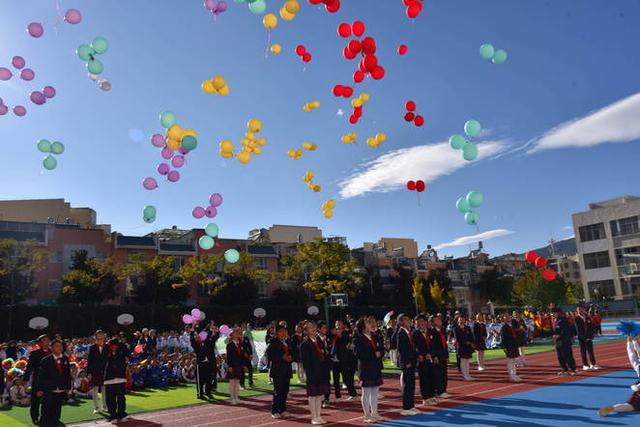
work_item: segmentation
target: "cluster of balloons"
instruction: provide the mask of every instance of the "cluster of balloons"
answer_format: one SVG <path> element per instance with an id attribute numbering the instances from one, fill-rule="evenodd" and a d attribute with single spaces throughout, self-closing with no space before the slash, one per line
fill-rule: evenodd
<path id="1" fill-rule="evenodd" d="M 342 135 L 341 140 L 344 144 L 354 144 L 357 138 L 357 134 L 355 132 L 351 132 L 345 135 Z"/>
<path id="2" fill-rule="evenodd" d="M 255 137 L 262 129 L 262 122 L 258 119 L 254 118 L 249 120 L 247 124 L 248 132 L 246 132 L 244 137 L 241 141 L 242 147 L 241 151 L 236 156 L 239 162 L 243 164 L 248 164 L 251 160 L 251 154 L 255 154 L 258 155 L 262 153 L 262 148 L 266 143 L 266 138 L 262 137 Z M 229 152 L 230 152 L 233 157 L 233 144 L 229 145 L 230 141 L 225 140 L 220 145 L 220 153 L 225 159 Z"/>
<path id="3" fill-rule="evenodd" d="M 340 5 L 340 0 L 309 0 L 309 3 L 315 5 L 324 4 L 326 11 L 330 13 L 335 13 L 340 9 L 341 3 Z"/>
<path id="4" fill-rule="evenodd" d="M 290 149 L 287 153 L 289 157 L 290 157 L 295 160 L 299 160 L 302 156 L 303 154 L 303 150 L 301 149 Z M 309 151 L 314 151 L 317 149 L 317 145 L 313 143 L 308 142 L 304 142 L 303 145 L 303 149 Z"/>
<path id="5" fill-rule="evenodd" d="M 414 122 L 415 126 L 419 127 L 423 126 L 425 122 L 424 117 L 420 115 L 415 113 L 416 108 L 416 104 L 413 100 L 408 100 L 405 104 L 406 113 L 404 117 L 405 121 L 410 122 Z"/>
<path id="6" fill-rule="evenodd" d="M 400 56 L 403 56 L 407 54 L 408 52 L 408 46 L 404 44 L 402 44 L 398 47 L 397 51 Z"/>
<path id="7" fill-rule="evenodd" d="M 214 17 L 216 17 L 227 10 L 227 3 L 223 0 L 221 0 L 217 2 L 214 0 L 205 0 L 204 2 L 204 6 L 206 10 L 210 11 Z"/>
<path id="8" fill-rule="evenodd" d="M 366 142 L 369 147 L 374 148 L 378 148 L 382 143 L 386 141 L 386 134 L 379 132 L 373 137 L 367 138 Z"/>
<path id="9" fill-rule="evenodd" d="M 273 29 L 277 26 L 278 22 L 278 19 L 276 15 L 272 13 L 271 13 L 264 15 L 262 22 L 264 27 L 269 30 Z"/>
<path id="10" fill-rule="evenodd" d="M 196 219 L 200 219 L 206 216 L 208 218 L 213 218 L 217 216 L 217 208 L 221 206 L 223 202 L 223 198 L 221 194 L 217 193 L 212 193 L 209 198 L 209 205 L 206 209 L 200 206 L 194 207 L 192 211 L 192 216 Z"/>
<path id="11" fill-rule="evenodd" d="M 251 12 L 257 15 L 261 15 L 264 14 L 267 8 L 267 4 L 266 0 L 235 0 L 235 2 L 240 3 L 244 3 L 248 4 L 248 7 Z"/>
<path id="12" fill-rule="evenodd" d="M 406 9 L 406 13 L 407 17 L 413 19 L 417 17 L 421 13 L 423 6 L 423 0 L 403 0 L 403 3 Z"/>
<path id="13" fill-rule="evenodd" d="M 313 182 L 314 174 L 313 170 L 308 170 L 303 177 L 303 181 L 307 183 L 308 188 L 315 192 L 319 192 L 321 191 L 321 187 Z"/>
<path id="14" fill-rule="evenodd" d="M 334 199 L 328 199 L 321 205 L 322 211 L 323 209 L 323 214 L 326 219 L 329 219 L 333 217 L 333 210 L 335 207 L 336 203 Z"/>
<path id="15" fill-rule="evenodd" d="M 369 101 L 370 97 L 368 93 L 362 93 L 360 96 L 351 100 L 351 104 L 353 108 L 353 112 L 349 118 L 349 122 L 352 124 L 356 124 L 362 116 L 363 105 Z"/>
<path id="16" fill-rule="evenodd" d="M 215 245 L 215 239 L 219 234 L 219 227 L 213 223 L 209 223 L 204 230 L 206 235 L 201 236 L 198 241 L 199 247 L 204 250 L 208 250 L 212 249 Z"/>
<path id="17" fill-rule="evenodd" d="M 205 313 L 200 310 L 196 308 L 195 308 L 191 310 L 190 314 L 185 314 L 182 316 L 182 320 L 184 324 L 189 325 L 204 320 L 206 317 Z M 203 331 L 205 335 L 204 339 L 205 337 L 206 339 L 206 331 Z"/>
<path id="18" fill-rule="evenodd" d="M 471 191 L 464 197 L 459 198 L 456 202 L 456 207 L 458 211 L 464 214 L 465 222 L 469 225 L 477 225 L 479 220 L 479 216 L 477 212 L 473 211 L 473 209 L 479 208 L 483 203 L 484 198 L 482 193 L 477 191 Z"/>
<path id="19" fill-rule="evenodd" d="M 458 150 L 462 150 L 464 159 L 468 161 L 474 161 L 478 156 L 478 146 L 472 142 L 467 140 L 463 135 L 456 134 L 449 137 L 449 142 L 452 148 Z M 478 137 L 482 129 L 480 123 L 476 120 L 468 120 L 464 126 L 464 131 L 468 138 L 473 138 Z"/>
<path id="20" fill-rule="evenodd" d="M 502 49 L 495 49 L 493 45 L 488 43 L 486 43 L 481 45 L 479 51 L 481 58 L 485 60 L 490 61 L 494 64 L 500 64 L 504 63 L 507 59 L 507 52 Z"/>
<path id="21" fill-rule="evenodd" d="M 155 222 L 157 212 L 155 207 L 151 205 L 148 205 L 144 207 L 143 212 L 143 218 L 144 222 L 148 223 L 152 223 Z"/>
<path id="22" fill-rule="evenodd" d="M 57 141 L 53 142 L 53 143 L 45 139 L 42 139 L 37 142 L 37 148 L 40 152 L 48 154 L 44 158 L 42 162 L 43 166 L 46 170 L 54 170 L 57 166 L 57 160 L 55 156 L 59 155 L 63 153 L 65 148 L 63 144 Z"/>
<path id="23" fill-rule="evenodd" d="M 29 81 L 33 80 L 35 77 L 35 72 L 29 68 L 25 68 L 26 62 L 24 58 L 20 56 L 14 56 L 11 61 L 12 65 L 15 69 L 20 71 L 20 77 L 22 80 Z M 9 69 L 5 67 L 0 67 L 0 80 L 5 81 L 9 80 L 13 77 L 13 73 Z"/>
<path id="24" fill-rule="evenodd" d="M 295 49 L 295 53 L 301 58 L 303 62 L 307 63 L 311 61 L 312 57 L 312 55 L 306 50 L 305 46 L 301 45 L 297 45 Z"/>
<path id="25" fill-rule="evenodd" d="M 46 86 L 40 91 L 35 91 L 31 92 L 30 97 L 31 102 L 37 105 L 42 105 L 46 103 L 47 99 L 51 99 L 56 96 L 56 91 L 54 87 L 50 86 Z"/>
<path id="26" fill-rule="evenodd" d="M 202 82 L 201 86 L 204 92 L 208 94 L 217 94 L 221 96 L 226 97 L 229 93 L 229 88 L 223 76 L 219 75 L 215 75 L 212 79 L 206 80 Z"/>
<path id="27" fill-rule="evenodd" d="M 556 271 L 550 268 L 546 268 L 547 266 L 547 262 L 546 258 L 540 256 L 534 251 L 528 251 L 525 255 L 525 259 L 529 262 L 533 264 L 537 269 L 542 270 L 542 277 L 548 281 L 552 281 L 556 279 L 557 275 Z"/>
<path id="28" fill-rule="evenodd" d="M 311 112 L 311 111 L 320 107 L 320 102 L 318 101 L 307 102 L 303 107 L 303 111 L 306 112 Z"/>
<path id="29" fill-rule="evenodd" d="M 407 183 L 407 189 L 410 191 L 417 191 L 418 193 L 423 192 L 426 188 L 426 186 L 423 180 L 416 180 L 418 181 L 409 180 Z"/>
<path id="30" fill-rule="evenodd" d="M 95 56 L 103 54 L 108 50 L 109 45 L 107 40 L 103 37 L 95 37 L 90 45 L 83 44 L 78 47 L 76 51 L 77 56 L 82 60 L 86 62 L 86 66 L 89 73 L 95 75 L 99 75 L 104 71 L 104 67 L 101 61 Z"/>
<path id="31" fill-rule="evenodd" d="M 26 68 L 26 62 L 24 58 L 20 56 L 14 56 L 11 61 L 12 66 L 19 72 L 20 79 L 27 81 L 32 81 L 35 77 L 35 72 L 30 68 Z M 31 92 L 30 97 L 31 102 L 36 105 L 41 105 L 45 104 L 47 100 L 55 97 L 56 91 L 54 87 L 50 86 L 45 86 L 42 90 Z M 13 74 L 9 68 L 4 67 L 0 67 L 0 81 L 9 81 L 13 76 Z M 27 112 L 26 108 L 21 105 L 17 105 L 12 108 L 12 110 L 17 117 L 23 117 Z M 4 115 L 8 113 L 9 107 L 8 108 L 0 98 L 0 115 Z"/>
<path id="32" fill-rule="evenodd" d="M 352 24 L 344 23 L 339 24 L 337 29 L 338 35 L 344 38 L 354 37 L 354 39 L 350 40 L 343 50 L 343 57 L 349 60 L 354 60 L 359 54 L 361 57 L 359 64 L 359 69 L 353 73 L 353 81 L 357 84 L 362 82 L 368 74 L 372 79 L 379 80 L 383 78 L 385 74 L 385 69 L 379 65 L 377 56 L 375 55 L 377 48 L 375 38 L 367 36 L 360 40 L 365 32 L 365 24 L 361 21 L 354 21 Z"/>
<path id="33" fill-rule="evenodd" d="M 109 80 L 105 79 L 106 78 L 101 78 L 97 75 L 89 73 L 89 79 L 93 81 L 97 82 L 98 87 L 103 91 L 107 92 L 111 90 L 112 86 Z"/>
<path id="34" fill-rule="evenodd" d="M 296 0 L 287 0 L 283 6 L 280 10 L 279 13 L 282 19 L 286 21 L 290 21 L 295 18 L 300 9 L 300 3 Z"/>
<path id="35" fill-rule="evenodd" d="M 334 95 L 334 96 L 339 97 L 350 98 L 353 94 L 354 91 L 352 87 L 340 85 L 335 85 L 332 91 Z"/>

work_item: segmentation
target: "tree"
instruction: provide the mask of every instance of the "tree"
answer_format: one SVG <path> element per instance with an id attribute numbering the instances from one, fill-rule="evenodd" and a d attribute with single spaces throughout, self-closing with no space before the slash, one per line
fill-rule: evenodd
<path id="1" fill-rule="evenodd" d="M 511 299 L 514 282 L 513 278 L 509 276 L 500 276 L 496 270 L 488 270 L 482 273 L 477 283 L 473 284 L 472 287 L 473 291 L 481 298 L 495 302 L 499 304 L 507 304 L 511 303 Z"/>
<path id="2" fill-rule="evenodd" d="M 184 301 L 187 297 L 188 289 L 175 285 L 178 277 L 175 267 L 175 258 L 168 256 L 157 256 L 147 261 L 137 256 L 129 266 L 129 275 L 134 277 L 137 282 L 135 289 L 135 303 L 142 305 L 177 305 Z"/>
<path id="3" fill-rule="evenodd" d="M 99 304 L 116 296 L 116 291 L 115 287 L 126 275 L 124 268 L 114 262 L 113 258 L 108 258 L 103 261 L 93 258 L 89 258 L 86 250 L 77 250 L 72 256 L 72 262 L 71 271 L 64 275 L 62 281 L 63 286 L 62 291 L 61 301 L 83 304 Z"/>
<path id="4" fill-rule="evenodd" d="M 444 301 L 445 295 L 445 289 L 441 287 L 437 279 L 429 286 L 431 300 L 432 300 L 437 310 L 439 310 L 442 306 Z"/>
<path id="5" fill-rule="evenodd" d="M 513 290 L 512 302 L 519 306 L 531 306 L 539 308 L 547 307 L 551 303 L 558 305 L 567 303 L 567 284 L 559 275 L 554 281 L 548 281 L 542 278 L 541 273 L 537 270 L 531 269 L 515 282 Z"/>
<path id="6" fill-rule="evenodd" d="M 566 295 L 567 303 L 572 304 L 576 304 L 584 300 L 584 292 L 581 282 L 575 283 L 568 282 L 566 289 Z"/>
<path id="7" fill-rule="evenodd" d="M 426 311 L 426 302 L 423 293 L 424 286 L 424 282 L 417 276 L 415 276 L 412 285 L 412 294 L 415 304 L 416 309 L 416 313 L 422 313 Z"/>

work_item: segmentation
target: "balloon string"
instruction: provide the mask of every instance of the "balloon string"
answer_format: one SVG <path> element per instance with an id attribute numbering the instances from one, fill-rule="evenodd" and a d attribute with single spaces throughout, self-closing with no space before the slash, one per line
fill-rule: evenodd
<path id="1" fill-rule="evenodd" d="M 268 57 L 268 54 L 271 43 L 271 32 L 272 31 L 268 30 L 267 44 L 265 50 L 265 59 L 269 58 Z"/>
<path id="2" fill-rule="evenodd" d="M 416 191 L 417 198 L 418 204 L 418 206 L 421 206 L 420 195 L 420 193 Z"/>
<path id="3" fill-rule="evenodd" d="M 56 35 L 59 35 L 59 27 L 61 16 L 61 9 L 60 0 L 55 0 L 56 16 L 56 18 L 54 28 Z"/>

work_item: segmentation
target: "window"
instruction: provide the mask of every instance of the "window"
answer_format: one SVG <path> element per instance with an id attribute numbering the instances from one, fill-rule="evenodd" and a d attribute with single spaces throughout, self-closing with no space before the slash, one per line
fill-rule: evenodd
<path id="1" fill-rule="evenodd" d="M 267 298 L 268 296 L 268 288 L 266 283 L 258 283 L 257 285 L 257 289 L 258 297 L 261 298 Z"/>
<path id="2" fill-rule="evenodd" d="M 638 233 L 640 233 L 640 224 L 638 215 L 631 217 L 615 220 L 610 221 L 612 236 L 620 236 Z"/>
<path id="3" fill-rule="evenodd" d="M 608 267 L 611 265 L 610 262 L 609 255 L 608 251 L 604 251 L 600 252 L 588 253 L 583 255 L 584 261 L 585 269 L 595 269 L 599 268 Z"/>
<path id="4" fill-rule="evenodd" d="M 613 280 L 605 280 L 603 281 L 596 281 L 588 282 L 588 286 L 589 294 L 597 300 L 598 299 L 604 297 L 615 297 L 615 288 Z"/>
<path id="5" fill-rule="evenodd" d="M 615 251 L 616 265 L 620 266 L 627 265 L 631 263 L 640 263 L 640 246 L 635 246 L 637 247 L 632 247 L 617 249 Z"/>
<path id="6" fill-rule="evenodd" d="M 49 280 L 48 285 L 48 293 L 49 297 L 53 297 L 56 298 L 60 296 L 62 289 L 62 283 L 58 280 Z"/>
<path id="7" fill-rule="evenodd" d="M 607 238 L 606 237 L 604 226 L 604 223 L 599 223 L 597 224 L 588 225 L 579 227 L 580 241 L 583 242 L 595 240 Z"/>

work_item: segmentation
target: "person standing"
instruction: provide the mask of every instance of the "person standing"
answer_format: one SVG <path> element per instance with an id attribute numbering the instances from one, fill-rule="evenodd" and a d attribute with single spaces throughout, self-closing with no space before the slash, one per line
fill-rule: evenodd
<path id="1" fill-rule="evenodd" d="M 513 327 L 512 317 L 507 312 L 503 317 L 503 324 L 501 330 L 501 341 L 507 360 L 507 369 L 510 382 L 522 382 L 521 378 L 517 374 L 517 360 L 520 354 L 519 352 L 517 334 Z"/>
<path id="2" fill-rule="evenodd" d="M 435 397 L 435 386 L 433 370 L 433 359 L 431 353 L 431 338 L 428 327 L 428 321 L 424 314 L 416 316 L 417 329 L 413 331 L 413 339 L 416 345 L 417 359 L 417 367 L 420 389 L 420 393 L 423 401 L 423 405 L 437 405 L 438 401 Z"/>
<path id="3" fill-rule="evenodd" d="M 303 341 L 304 337 L 304 326 L 301 321 L 295 328 L 295 334 L 290 338 L 291 348 L 291 352 L 293 363 L 295 366 L 296 375 L 298 380 L 298 384 L 304 383 L 306 379 L 304 369 L 301 362 L 300 355 L 300 347 Z"/>
<path id="4" fill-rule="evenodd" d="M 575 324 L 578 340 L 580 347 L 580 352 L 584 371 L 593 370 L 598 370 L 599 368 L 596 362 L 593 343 L 594 335 L 594 326 L 592 320 L 583 306 L 578 306 L 576 319 L 575 320 Z"/>
<path id="5" fill-rule="evenodd" d="M 97 330 L 94 335 L 95 339 L 95 343 L 90 346 L 88 350 L 88 356 L 86 369 L 89 381 L 90 393 L 92 397 L 94 408 L 93 414 L 96 414 L 106 409 L 106 403 L 105 392 L 103 383 L 104 379 L 104 369 L 108 354 L 108 349 L 105 342 L 106 334 L 101 330 Z M 98 396 L 99 392 L 101 395 L 101 400 Z"/>
<path id="6" fill-rule="evenodd" d="M 415 382 L 416 360 L 416 347 L 411 330 L 411 319 L 406 314 L 400 314 L 398 318 L 397 342 L 398 356 L 398 362 L 400 366 L 401 372 L 402 395 L 403 403 L 401 415 L 405 416 L 414 415 L 421 413 L 415 406 Z"/>
<path id="7" fill-rule="evenodd" d="M 234 327 L 229 337 L 230 339 L 226 346 L 227 364 L 227 377 L 229 381 L 229 385 L 230 405 L 236 405 L 240 403 L 239 396 L 240 381 L 243 375 L 245 364 L 242 352 L 242 329 L 239 327 Z"/>
<path id="8" fill-rule="evenodd" d="M 204 341 L 204 347 L 207 359 L 209 364 L 206 368 L 208 372 L 207 375 L 207 382 L 205 385 L 205 393 L 207 397 L 212 398 L 212 393 L 217 392 L 217 378 L 218 374 L 217 357 L 217 342 L 220 336 L 219 329 L 212 320 L 205 330 L 207 335 Z"/>
<path id="9" fill-rule="evenodd" d="M 212 398 L 210 387 L 211 381 L 211 375 L 212 371 L 210 359 L 208 358 L 205 346 L 206 336 L 204 342 L 202 335 L 195 333 L 196 324 L 194 324 L 190 332 L 190 336 L 191 346 L 196 356 L 196 382 L 197 398 L 204 400 L 205 399 L 205 391 L 207 397 Z"/>
<path id="10" fill-rule="evenodd" d="M 287 401 L 292 373 L 292 349 L 290 344 L 287 339 L 288 337 L 288 332 L 286 328 L 282 326 L 276 326 L 276 339 L 271 340 L 266 350 L 267 355 L 271 363 L 271 374 L 273 382 L 273 398 L 271 412 L 273 418 L 278 419 L 290 415 L 286 412 L 287 406 Z"/>
<path id="11" fill-rule="evenodd" d="M 340 374 L 349 394 L 348 400 L 352 400 L 356 398 L 357 394 L 354 384 L 354 378 L 357 365 L 357 360 L 354 354 L 352 339 L 349 328 L 340 320 L 335 321 L 335 334 L 333 342 L 332 351 L 334 356 L 337 360 L 339 374 Z M 339 376 L 337 379 L 334 370 L 334 386 L 337 399 L 340 395 L 340 385 Z"/>
<path id="12" fill-rule="evenodd" d="M 339 366 L 336 361 L 332 360 L 332 341 L 329 336 L 329 329 L 327 323 L 321 320 L 317 324 L 316 328 L 317 336 L 327 356 L 322 362 L 322 368 L 326 370 L 327 386 L 322 404 L 322 407 L 325 408 L 329 406 L 331 397 L 331 376 L 333 373 L 333 379 L 339 383 Z M 336 398 L 340 398 L 340 389 L 338 386 L 338 393 Z"/>
<path id="13" fill-rule="evenodd" d="M 516 333 L 519 355 L 518 359 L 516 363 L 521 367 L 527 367 L 526 358 L 527 332 L 527 327 L 525 322 L 521 315 L 519 311 L 513 311 L 512 322 L 512 327 Z"/>
<path id="14" fill-rule="evenodd" d="M 470 328 L 467 323 L 467 319 L 464 314 L 460 314 L 458 318 L 458 324 L 454 327 L 453 332 L 457 345 L 457 352 L 460 358 L 460 367 L 463 378 L 466 381 L 472 381 L 474 380 L 469 373 L 470 365 L 470 360 L 474 352 L 474 338 Z"/>
<path id="15" fill-rule="evenodd" d="M 311 417 L 311 423 L 314 425 L 324 425 L 326 422 L 321 415 L 323 397 L 329 392 L 329 371 L 327 363 L 328 355 L 327 350 L 321 338 L 316 332 L 316 324 L 312 322 L 308 322 L 305 327 L 305 339 L 301 346 L 301 358 L 307 378 L 306 385 L 306 389 Z"/>
<path id="16" fill-rule="evenodd" d="M 380 350 L 376 336 L 377 322 L 373 317 L 359 319 L 356 323 L 356 330 L 353 342 L 356 358 L 357 356 L 359 376 L 362 388 L 362 393 L 361 400 L 364 416 L 364 423 L 374 423 L 382 419 L 378 412 L 378 404 L 379 388 L 383 384 L 382 371 L 382 364 L 383 354 Z"/>
<path id="17" fill-rule="evenodd" d="M 451 396 L 447 393 L 448 379 L 448 364 L 449 354 L 446 331 L 444 330 L 441 317 L 436 315 L 430 318 L 432 327 L 429 331 L 432 345 L 431 352 L 433 363 L 433 369 L 436 395 L 438 399 L 445 399 Z"/>
<path id="18" fill-rule="evenodd" d="M 485 322 L 485 318 L 483 314 L 479 313 L 476 316 L 476 320 L 473 325 L 473 338 L 475 347 L 477 351 L 477 359 L 478 365 L 477 367 L 478 371 L 485 371 L 485 360 L 486 340 L 488 336 L 486 323 Z"/>
<path id="19" fill-rule="evenodd" d="M 40 419 L 42 399 L 37 395 L 38 387 L 38 380 L 40 369 L 42 359 L 50 354 L 50 341 L 49 337 L 45 335 L 42 335 L 37 338 L 38 349 L 34 350 L 30 353 L 26 369 L 23 377 L 27 382 L 31 384 L 31 395 L 30 414 L 33 424 L 38 424 Z"/>
<path id="20" fill-rule="evenodd" d="M 253 346 L 250 339 L 247 335 L 247 324 L 245 323 L 242 328 L 242 353 L 244 365 L 244 369 L 243 374 L 241 380 L 241 388 L 244 389 L 245 385 L 246 378 L 248 377 L 249 388 L 254 386 L 253 375 L 253 367 L 252 363 L 253 353 Z"/>
<path id="21" fill-rule="evenodd" d="M 108 343 L 109 347 L 104 368 L 104 390 L 110 422 L 116 420 L 119 422 L 126 418 L 126 401 L 125 397 L 128 365 L 126 350 L 118 338 L 113 338 Z"/>
<path id="22" fill-rule="evenodd" d="M 51 353 L 42 358 L 38 375 L 37 386 L 37 397 L 42 398 L 42 414 L 39 421 L 39 427 L 59 427 L 62 405 L 67 395 L 71 389 L 71 377 L 68 357 L 63 353 L 64 345 L 62 341 L 58 339 L 54 339 L 51 343 Z"/>
<path id="23" fill-rule="evenodd" d="M 552 312 L 553 314 L 553 339 L 556 349 L 557 357 L 562 370 L 558 375 L 576 375 L 576 365 L 572 350 L 573 331 L 562 309 L 558 308 L 554 308 Z"/>

